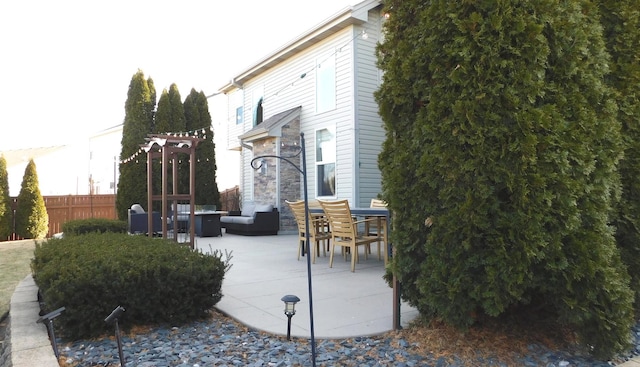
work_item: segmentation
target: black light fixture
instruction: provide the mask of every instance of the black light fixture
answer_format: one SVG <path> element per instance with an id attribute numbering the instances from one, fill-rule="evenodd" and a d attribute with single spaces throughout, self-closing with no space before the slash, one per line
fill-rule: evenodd
<path id="1" fill-rule="evenodd" d="M 35 323 L 42 323 L 46 326 L 55 355 L 58 360 L 59 356 L 59 353 L 56 340 L 55 333 L 53 325 L 53 319 L 57 318 L 64 310 L 65 312 L 65 307 L 61 307 L 39 318 Z"/>
<path id="2" fill-rule="evenodd" d="M 291 328 L 291 319 L 293 315 L 295 315 L 295 304 L 301 300 L 295 295 L 286 295 L 280 299 L 285 303 L 285 307 L 284 312 L 288 319 L 287 334 L 287 340 L 290 340 Z"/>
<path id="3" fill-rule="evenodd" d="M 125 311 L 125 308 L 121 306 L 117 306 L 111 313 L 104 321 L 107 323 L 115 323 L 115 335 L 117 343 L 120 362 L 120 367 L 124 367 L 126 363 L 124 357 L 121 339 L 119 327 L 118 320 L 122 315 Z"/>

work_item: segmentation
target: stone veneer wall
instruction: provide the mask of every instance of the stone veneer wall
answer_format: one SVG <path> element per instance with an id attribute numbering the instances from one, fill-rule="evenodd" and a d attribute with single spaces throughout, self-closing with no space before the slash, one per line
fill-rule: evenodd
<path id="1" fill-rule="evenodd" d="M 297 231 L 297 225 L 293 215 L 285 201 L 296 201 L 302 198 L 302 176 L 296 168 L 283 161 L 281 165 L 280 174 L 280 193 L 281 223 L 281 231 L 293 232 Z M 286 157 L 294 157 L 288 159 L 302 169 L 302 165 L 301 154 L 296 156 L 300 151 L 300 119 L 299 117 L 281 128 L 282 133 L 280 151 L 281 156 Z"/>
<path id="2" fill-rule="evenodd" d="M 264 158 L 267 168 L 265 174 L 258 170 L 254 174 L 254 201 L 261 203 L 273 203 L 280 212 L 280 231 L 285 232 L 291 232 L 297 230 L 297 224 L 285 200 L 294 201 L 302 198 L 301 189 L 301 174 L 297 169 L 285 161 L 274 158 Z M 281 138 L 271 137 L 255 141 L 253 145 L 253 156 L 270 155 L 276 155 L 278 143 L 281 157 L 286 157 L 301 168 L 301 155 L 295 156 L 299 151 L 300 143 L 300 117 L 281 127 L 282 134 Z M 280 200 L 276 203 L 277 194 L 278 190 Z M 277 180 L 278 165 L 280 176 Z M 279 187 L 275 186 L 279 183 Z"/>
<path id="3" fill-rule="evenodd" d="M 275 158 L 264 158 L 264 163 L 267 167 L 265 172 L 263 174 L 263 168 L 254 171 L 254 201 L 257 203 L 269 203 L 278 206 L 275 201 L 276 187 L 276 176 L 277 172 L 276 167 L 277 162 Z M 253 142 L 253 156 L 256 157 L 264 155 L 275 155 L 276 138 L 270 137 L 265 139 L 259 140 Z M 255 162 L 254 165 L 259 167 L 259 163 Z"/>

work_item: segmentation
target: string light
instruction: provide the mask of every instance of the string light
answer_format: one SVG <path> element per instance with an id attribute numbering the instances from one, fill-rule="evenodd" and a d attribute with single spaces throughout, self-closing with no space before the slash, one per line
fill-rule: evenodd
<path id="1" fill-rule="evenodd" d="M 331 54 L 308 71 L 302 74 L 296 79 L 292 82 L 286 85 L 277 91 L 269 97 L 263 99 L 263 105 L 271 97 L 276 97 L 282 92 L 290 87 L 292 87 L 299 81 L 305 78 L 308 73 L 310 73 L 317 68 L 320 68 L 322 64 L 334 56 L 339 52 L 341 52 L 343 48 L 350 44 L 359 37 L 366 40 L 368 37 L 367 31 L 363 29 L 362 31 L 338 48 Z"/>
<path id="2" fill-rule="evenodd" d="M 158 134 L 161 135 L 165 135 L 177 137 L 182 137 L 201 138 L 206 140 L 207 134 L 207 129 L 213 133 L 213 127 L 204 128 L 200 128 L 193 130 L 187 131 L 173 132 L 169 132 Z M 128 157 L 119 161 L 119 164 L 125 164 L 131 162 L 135 160 L 135 163 L 139 163 L 138 156 L 145 152 L 143 148 L 139 148 L 135 153 Z M 157 152 L 161 152 L 160 148 Z"/>

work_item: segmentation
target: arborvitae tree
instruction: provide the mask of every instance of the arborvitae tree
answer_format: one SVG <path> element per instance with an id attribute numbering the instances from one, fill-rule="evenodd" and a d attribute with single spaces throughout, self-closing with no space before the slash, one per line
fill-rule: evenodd
<path id="1" fill-rule="evenodd" d="M 609 223 L 615 197 L 619 191 L 618 161 L 623 154 L 614 98 L 604 81 L 609 66 L 597 9 L 589 2 L 560 2 L 552 0 L 525 0 L 470 2 L 411 0 L 392 0 L 384 3 L 391 16 L 386 24 L 385 42 L 378 47 L 379 66 L 384 72 L 383 83 L 376 95 L 387 134 L 379 160 L 383 178 L 383 196 L 395 213 L 392 240 L 395 252 L 392 268 L 402 282 L 404 297 L 425 316 L 437 316 L 452 324 L 466 327 L 483 315 L 495 317 L 528 305 L 530 313 L 542 310 L 573 326 L 595 355 L 606 356 L 625 348 L 632 320 L 632 293 L 629 287 L 629 276 L 621 261 Z"/>
<path id="2" fill-rule="evenodd" d="M 161 94 L 160 98 L 157 105 L 157 110 L 155 114 L 153 133 L 163 133 L 172 132 L 171 125 L 171 104 L 167 90 L 165 88 Z M 155 159 L 153 163 L 153 193 L 159 195 L 162 190 L 162 165 L 159 159 Z M 168 171 L 169 176 L 168 181 L 168 187 L 171 188 L 172 184 L 171 170 Z M 160 211 L 161 209 L 160 203 L 154 203 L 154 210 Z"/>
<path id="3" fill-rule="evenodd" d="M 151 78 L 146 80 L 142 71 L 138 70 L 131 80 L 125 105 L 125 116 L 123 126 L 122 146 L 120 156 L 120 178 L 118 184 L 116 203 L 119 219 L 127 220 L 127 210 L 132 204 L 139 203 L 148 210 L 147 205 L 147 157 L 145 153 L 140 154 L 140 145 L 144 143 L 148 133 L 150 133 L 153 125 L 156 93 Z"/>
<path id="4" fill-rule="evenodd" d="M 11 206 L 11 200 L 9 194 L 9 190 L 7 166 L 5 157 L 2 155 L 0 158 L 0 242 L 8 239 L 12 232 L 12 222 L 13 216 Z"/>
<path id="5" fill-rule="evenodd" d="M 23 238 L 28 239 L 40 239 L 45 238 L 48 232 L 48 216 L 44 200 L 40 192 L 36 166 L 32 158 L 26 167 L 20 191 L 17 199 L 16 218 L 16 233 Z"/>
<path id="6" fill-rule="evenodd" d="M 619 169 L 622 181 L 622 196 L 615 221 L 617 242 L 622 254 L 622 259 L 631 270 L 632 286 L 636 295 L 636 310 L 640 304 L 640 274 L 634 270 L 640 268 L 640 179 L 640 110 L 640 0 L 599 0 L 607 49 L 611 56 L 611 73 L 607 80 L 616 91 L 616 99 L 619 105 L 618 118 L 622 125 L 622 134 L 625 145 L 624 157 L 620 163 Z"/>
<path id="7" fill-rule="evenodd" d="M 180 93 L 176 84 L 171 84 L 168 94 L 169 99 L 171 107 L 171 122 L 170 127 L 172 132 L 178 132 L 186 130 L 186 120 L 184 108 L 182 100 Z"/>
<path id="8" fill-rule="evenodd" d="M 215 155 L 215 145 L 213 141 L 213 132 L 211 128 L 211 117 L 209 113 L 207 98 L 203 92 L 197 92 L 193 88 L 185 100 L 184 105 L 184 110 L 186 118 L 186 129 L 189 131 L 199 131 L 201 135 L 204 131 L 205 140 L 199 143 L 196 149 L 195 204 L 202 205 L 207 205 L 214 204 L 221 208 L 219 189 L 217 185 L 216 176 L 217 169 Z"/>
<path id="9" fill-rule="evenodd" d="M 164 89 L 161 94 L 159 101 L 158 99 L 157 110 L 155 114 L 153 133 L 161 133 L 171 132 L 171 107 L 167 89 Z"/>
<path id="10" fill-rule="evenodd" d="M 174 82 L 170 87 L 169 91 L 164 89 L 158 102 L 158 107 L 156 112 L 153 132 L 161 134 L 182 132 L 185 131 L 185 115 L 182 100 L 177 86 Z M 161 194 L 161 185 L 162 169 L 159 159 L 158 162 L 154 162 L 154 193 Z M 167 167 L 169 178 L 167 181 L 168 185 L 168 190 L 172 191 L 172 173 L 171 166 Z M 189 191 L 182 191 L 181 193 L 186 193 Z"/>

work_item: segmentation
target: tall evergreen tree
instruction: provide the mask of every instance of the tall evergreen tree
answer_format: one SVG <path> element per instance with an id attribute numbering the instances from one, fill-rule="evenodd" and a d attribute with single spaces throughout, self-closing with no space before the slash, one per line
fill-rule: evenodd
<path id="1" fill-rule="evenodd" d="M 48 232 L 48 216 L 44 200 L 40 192 L 38 179 L 35 162 L 31 159 L 26 167 L 17 201 L 16 216 L 16 233 L 23 238 L 28 239 L 40 239 L 45 238 Z"/>
<path id="2" fill-rule="evenodd" d="M 618 118 L 622 125 L 622 134 L 625 145 L 624 157 L 620 163 L 619 169 L 622 181 L 622 195 L 615 222 L 617 243 L 621 250 L 623 258 L 629 269 L 638 269 L 640 265 L 640 179 L 640 110 L 640 0 L 599 0 L 607 49 L 611 56 L 611 73 L 607 79 L 609 83 L 616 91 L 616 99 L 619 105 Z M 636 295 L 636 309 L 640 304 L 640 274 L 636 271 L 630 271 L 632 279 L 632 286 Z"/>
<path id="3" fill-rule="evenodd" d="M 217 169 L 215 155 L 215 145 L 213 141 L 213 132 L 211 126 L 212 121 L 209 111 L 207 98 L 203 92 L 197 92 L 193 88 L 185 100 L 184 105 L 184 110 L 186 118 L 186 129 L 189 131 L 198 131 L 206 137 L 205 141 L 200 142 L 196 149 L 195 200 L 195 204 L 202 205 L 207 205 L 214 204 L 221 208 L 219 189 L 217 185 L 216 176 Z"/>
<path id="4" fill-rule="evenodd" d="M 161 134 L 169 133 L 184 132 L 186 123 L 183 105 L 177 85 L 173 83 L 168 91 L 164 89 L 158 102 L 158 106 L 155 118 L 154 128 L 153 132 Z M 154 162 L 154 192 L 160 195 L 161 189 L 161 184 L 162 170 L 160 162 Z M 172 189 L 172 172 L 171 167 L 167 167 L 169 176 L 168 183 L 168 190 Z M 185 193 L 188 191 L 183 191 L 179 193 Z"/>
<path id="5" fill-rule="evenodd" d="M 623 152 L 614 99 L 604 81 L 609 65 L 597 9 L 591 2 L 562 2 L 554 0 L 519 0 L 472 2 L 416 0 L 390 0 L 384 5 L 392 14 L 386 24 L 385 42 L 378 47 L 379 66 L 384 72 L 383 82 L 376 96 L 387 133 L 379 161 L 383 177 L 383 195 L 396 215 L 392 234 L 395 252 L 392 268 L 402 281 L 404 296 L 425 315 L 440 317 L 457 326 L 468 326 L 479 315 L 498 316 L 524 305 L 533 305 L 557 315 L 559 321 L 573 325 L 586 345 L 592 346 L 594 355 L 606 356 L 625 348 L 632 319 L 632 291 L 608 222 L 620 184 L 616 166 Z"/>
<path id="6" fill-rule="evenodd" d="M 177 86 L 174 82 L 169 89 L 168 95 L 171 107 L 171 122 L 170 127 L 172 132 L 178 132 L 186 130 L 186 120 L 184 108 L 181 96 Z"/>
<path id="7" fill-rule="evenodd" d="M 6 158 L 2 155 L 0 158 L 0 241 L 7 240 L 12 233 L 13 215 L 11 205 L 11 200 L 9 194 L 9 188 L 7 166 Z"/>
<path id="8" fill-rule="evenodd" d="M 157 108 L 155 115 L 153 133 L 164 133 L 174 131 L 171 128 L 171 107 L 168 92 L 165 88 L 162 92 L 158 101 Z"/>
<path id="9" fill-rule="evenodd" d="M 152 79 L 145 79 L 143 71 L 139 70 L 131 79 L 125 104 L 125 116 L 123 126 L 123 134 L 121 144 L 120 163 L 119 168 L 120 176 L 116 201 L 118 216 L 121 220 L 127 220 L 127 209 L 133 204 L 138 203 L 147 208 L 147 159 L 146 154 L 137 154 L 140 150 L 140 145 L 144 143 L 148 133 L 152 130 L 154 115 L 156 94 Z"/>

